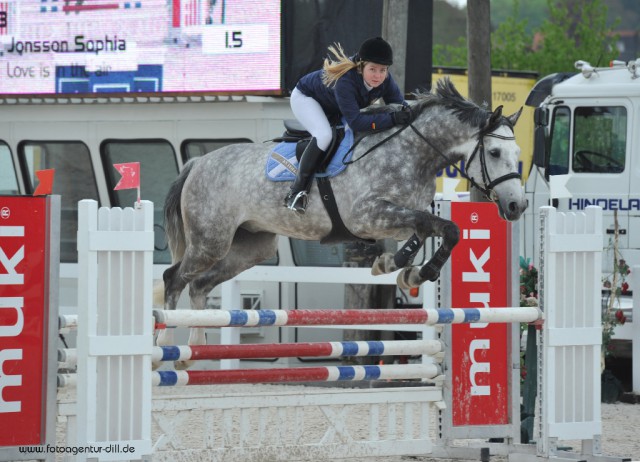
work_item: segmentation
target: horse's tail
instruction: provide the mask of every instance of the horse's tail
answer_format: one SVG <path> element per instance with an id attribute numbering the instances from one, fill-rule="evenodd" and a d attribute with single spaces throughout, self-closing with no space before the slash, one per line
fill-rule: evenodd
<path id="1" fill-rule="evenodd" d="M 185 164 L 182 171 L 171 186 L 166 197 L 164 207 L 165 229 L 170 252 L 172 256 L 172 263 L 176 263 L 182 259 L 185 253 L 186 245 L 181 207 L 181 195 L 186 180 L 192 168 L 195 164 L 195 158 Z"/>

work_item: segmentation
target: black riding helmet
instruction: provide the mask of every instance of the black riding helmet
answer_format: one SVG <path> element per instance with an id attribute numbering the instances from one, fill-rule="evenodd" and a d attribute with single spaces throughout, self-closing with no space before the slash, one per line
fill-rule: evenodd
<path id="1" fill-rule="evenodd" d="M 393 61 L 393 53 L 390 44 L 380 37 L 374 37 L 363 42 L 358 53 L 358 57 L 360 60 L 388 66 L 392 65 Z"/>

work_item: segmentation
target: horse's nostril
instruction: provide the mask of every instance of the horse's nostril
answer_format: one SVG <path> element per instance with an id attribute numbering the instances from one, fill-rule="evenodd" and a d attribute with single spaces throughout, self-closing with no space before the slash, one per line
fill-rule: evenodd
<path id="1" fill-rule="evenodd" d="M 518 204 L 515 202 L 511 202 L 508 204 L 508 208 L 510 212 L 517 212 L 518 210 Z"/>

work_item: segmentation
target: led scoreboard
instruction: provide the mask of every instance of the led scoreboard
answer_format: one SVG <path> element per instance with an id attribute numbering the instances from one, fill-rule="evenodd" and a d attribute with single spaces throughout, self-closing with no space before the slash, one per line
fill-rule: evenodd
<path id="1" fill-rule="evenodd" d="M 282 86 L 281 69 L 281 1 L 275 0 L 0 0 L 0 95 L 36 94 L 55 95 L 110 93 L 213 93 L 240 92 L 266 94 L 279 92 Z"/>

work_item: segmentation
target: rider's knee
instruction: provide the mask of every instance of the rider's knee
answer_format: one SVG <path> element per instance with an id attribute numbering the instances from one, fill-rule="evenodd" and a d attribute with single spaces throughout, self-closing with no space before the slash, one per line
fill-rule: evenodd
<path id="1" fill-rule="evenodd" d="M 327 130 L 320 130 L 314 134 L 316 139 L 318 148 L 323 151 L 326 151 L 331 144 L 332 136 L 333 135 L 331 129 Z"/>

